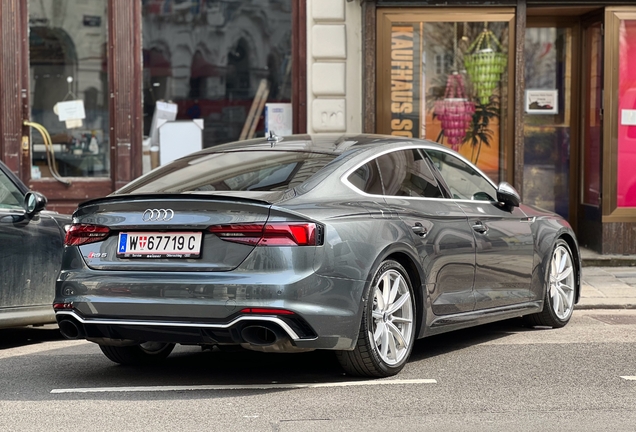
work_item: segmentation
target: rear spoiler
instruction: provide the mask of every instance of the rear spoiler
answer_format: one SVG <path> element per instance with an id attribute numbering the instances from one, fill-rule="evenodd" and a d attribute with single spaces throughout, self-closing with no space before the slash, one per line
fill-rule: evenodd
<path id="1" fill-rule="evenodd" d="M 286 194 L 283 192 L 262 192 L 263 199 L 251 198 L 240 196 L 222 195 L 223 192 L 231 193 L 235 191 L 220 191 L 220 193 L 192 193 L 170 194 L 154 193 L 156 194 L 141 194 L 111 195 L 105 197 L 93 199 L 82 202 L 78 205 L 78 209 L 100 204 L 129 201 L 162 200 L 193 201 L 193 200 L 210 201 L 243 202 L 248 203 L 258 204 L 269 207 L 275 202 L 279 201 Z M 272 199 L 264 199 L 269 195 Z"/>

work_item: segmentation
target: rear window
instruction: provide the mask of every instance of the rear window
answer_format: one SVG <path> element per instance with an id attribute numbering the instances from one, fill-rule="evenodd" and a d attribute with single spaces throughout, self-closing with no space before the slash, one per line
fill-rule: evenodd
<path id="1" fill-rule="evenodd" d="M 230 191 L 283 191 L 298 186 L 315 174 L 338 156 L 330 154 L 290 151 L 239 151 L 198 155 L 178 160 L 134 181 L 117 192 L 117 194 L 130 193 L 168 193 Z"/>

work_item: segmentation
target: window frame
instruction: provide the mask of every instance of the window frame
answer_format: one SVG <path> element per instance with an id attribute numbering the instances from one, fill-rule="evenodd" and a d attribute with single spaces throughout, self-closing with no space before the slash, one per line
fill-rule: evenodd
<path id="1" fill-rule="evenodd" d="M 493 203 L 493 201 L 481 200 L 477 200 L 455 199 L 450 195 L 450 191 L 442 175 L 432 163 L 426 150 L 435 150 L 446 153 L 457 158 L 470 166 L 497 191 L 498 187 L 495 183 L 478 168 L 468 161 L 462 156 L 444 147 L 436 145 L 435 146 L 422 144 L 418 145 L 413 144 L 394 148 L 387 149 L 375 154 L 369 156 L 348 169 L 341 175 L 340 180 L 343 184 L 356 193 L 363 196 L 372 198 L 379 197 L 385 197 L 390 195 L 377 195 L 365 193 L 349 182 L 348 177 L 365 164 L 386 154 L 396 151 L 412 149 L 418 149 L 429 163 L 429 167 L 435 176 L 441 191 L 445 196 L 441 198 L 414 197 L 408 196 L 400 196 L 396 198 L 404 199 L 429 200 L 445 200 L 450 199 L 459 202 L 476 202 Z"/>

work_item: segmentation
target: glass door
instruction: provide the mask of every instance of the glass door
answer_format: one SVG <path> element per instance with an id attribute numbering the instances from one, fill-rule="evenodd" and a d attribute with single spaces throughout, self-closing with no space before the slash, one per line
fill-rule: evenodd
<path id="1" fill-rule="evenodd" d="M 32 188 L 44 193 L 51 203 L 50 208 L 64 212 L 72 211 L 78 201 L 112 192 L 113 186 L 111 177 L 110 108 L 111 96 L 109 90 L 108 63 L 108 0 L 85 0 L 78 3 L 67 0 L 28 0 L 26 4 L 28 13 L 28 43 L 29 123 L 31 134 L 28 152 L 22 162 L 28 166 L 24 180 Z M 68 201 L 67 205 L 59 202 Z"/>
<path id="2" fill-rule="evenodd" d="M 47 149 L 40 134 L 33 134 L 32 157 L 32 179 L 49 178 L 59 173 L 60 177 L 110 177 L 108 132 L 109 126 L 107 64 L 106 57 L 107 35 L 107 2 L 103 0 L 93 0 L 82 2 L 81 11 L 75 11 L 70 14 L 78 20 L 69 19 L 69 3 L 62 1 L 29 1 L 29 16 L 30 86 L 31 120 L 45 127 L 51 137 L 52 145 Z M 54 164 L 48 162 L 52 150 L 55 158 Z"/>
<path id="3" fill-rule="evenodd" d="M 533 17 L 528 20 L 525 41 L 525 78 L 526 88 L 524 106 L 524 170 L 523 181 L 524 203 L 534 205 L 557 213 L 567 219 L 574 220 L 573 196 L 576 192 L 571 169 L 572 157 L 578 141 L 577 120 L 578 92 L 574 90 L 578 81 L 578 60 L 577 56 L 578 34 L 578 20 L 564 21 L 559 22 L 552 17 Z"/>

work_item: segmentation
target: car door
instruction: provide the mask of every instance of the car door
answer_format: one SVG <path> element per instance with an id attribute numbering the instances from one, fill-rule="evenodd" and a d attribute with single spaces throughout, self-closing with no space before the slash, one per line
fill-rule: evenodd
<path id="1" fill-rule="evenodd" d="M 427 291 L 430 298 L 432 310 L 435 315 L 445 315 L 473 311 L 475 302 L 473 291 L 473 283 L 475 268 L 475 243 L 465 215 L 457 203 L 445 197 L 423 154 L 416 148 L 409 148 L 387 153 L 377 158 L 384 188 L 385 200 L 388 206 L 405 223 L 418 252 L 425 274 Z"/>
<path id="2" fill-rule="evenodd" d="M 454 154 L 440 149 L 427 149 L 426 152 L 441 175 L 452 195 L 453 199 L 466 215 L 476 241 L 476 267 L 474 289 L 477 310 L 510 305 L 530 300 L 533 296 L 531 288 L 531 279 L 534 249 L 531 228 L 532 218 L 528 218 L 519 207 L 509 207 L 497 202 L 497 189 L 485 176 L 471 165 Z"/>
<path id="3" fill-rule="evenodd" d="M 25 187 L 0 164 L 0 275 L 0 326 L 31 324 L 50 321 L 53 316 L 51 305 L 54 297 L 55 281 L 60 268 L 63 245 L 63 231 L 53 217 L 45 212 L 37 213 L 30 218 L 23 207 Z"/>

